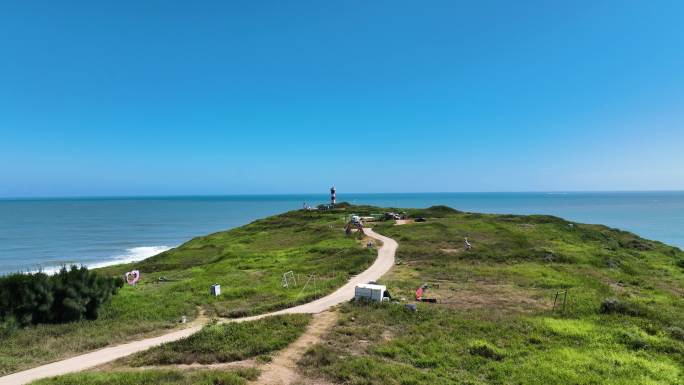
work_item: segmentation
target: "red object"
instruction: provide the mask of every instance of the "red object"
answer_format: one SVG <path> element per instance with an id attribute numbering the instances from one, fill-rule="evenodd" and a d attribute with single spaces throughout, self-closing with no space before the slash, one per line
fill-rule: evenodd
<path id="1" fill-rule="evenodd" d="M 416 300 L 420 301 L 422 299 L 423 293 L 423 287 L 419 287 L 416 292 Z"/>

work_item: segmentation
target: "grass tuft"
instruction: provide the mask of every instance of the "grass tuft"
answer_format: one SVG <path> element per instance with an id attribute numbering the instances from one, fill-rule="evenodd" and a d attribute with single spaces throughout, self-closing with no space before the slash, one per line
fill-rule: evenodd
<path id="1" fill-rule="evenodd" d="M 499 361 L 503 359 L 504 355 L 498 351 L 498 349 L 485 341 L 476 341 L 469 346 L 468 351 L 471 355 L 485 357 L 483 358 Z"/>
<path id="2" fill-rule="evenodd" d="M 255 369 L 223 370 L 194 370 L 190 371 L 168 370 L 160 370 L 135 371 L 91 372 L 72 374 L 36 381 L 31 385 L 158 385 L 162 384 L 167 385 L 243 385 L 258 378 L 259 371 Z"/>

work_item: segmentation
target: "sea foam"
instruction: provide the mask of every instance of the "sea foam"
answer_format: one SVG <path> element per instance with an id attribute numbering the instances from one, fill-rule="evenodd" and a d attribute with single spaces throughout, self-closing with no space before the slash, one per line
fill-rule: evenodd
<path id="1" fill-rule="evenodd" d="M 114 256 L 101 262 L 91 263 L 74 263 L 75 265 L 88 267 L 90 269 L 135 262 L 140 261 L 158 254 L 173 248 L 169 246 L 161 245 L 159 246 L 143 246 L 126 249 L 125 253 Z M 54 274 L 60 270 L 62 266 L 51 266 L 49 267 L 44 267 L 31 272 L 36 272 L 41 271 L 49 275 Z M 64 264 L 68 266 L 72 264 Z"/>

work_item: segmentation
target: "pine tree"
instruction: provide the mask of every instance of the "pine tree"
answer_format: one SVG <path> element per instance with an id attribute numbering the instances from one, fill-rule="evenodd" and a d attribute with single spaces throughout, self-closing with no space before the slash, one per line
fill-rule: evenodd
<path id="1" fill-rule="evenodd" d="M 23 326 L 30 324 L 47 323 L 62 323 L 84 319 L 92 320 L 97 319 L 100 307 L 111 299 L 111 298 L 123 284 L 122 278 L 103 277 L 83 267 L 72 266 L 68 268 L 64 267 L 56 274 L 51 277 L 43 273 L 23 274 L 13 274 L 0 278 L 0 321 L 3 325 L 4 330 L 9 330 L 10 326 L 17 324 Z"/>

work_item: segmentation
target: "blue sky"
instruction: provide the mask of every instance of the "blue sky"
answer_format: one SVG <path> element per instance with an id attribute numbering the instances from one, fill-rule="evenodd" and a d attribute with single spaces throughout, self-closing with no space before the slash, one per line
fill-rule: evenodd
<path id="1" fill-rule="evenodd" d="M 104 2 L 4 1 L 0 9 L 0 196 L 144 195 L 324 192 L 329 185 L 355 192 L 471 191 L 684 190 L 684 1 L 428 1 L 254 1 L 178 2 L 165 0 Z"/>

